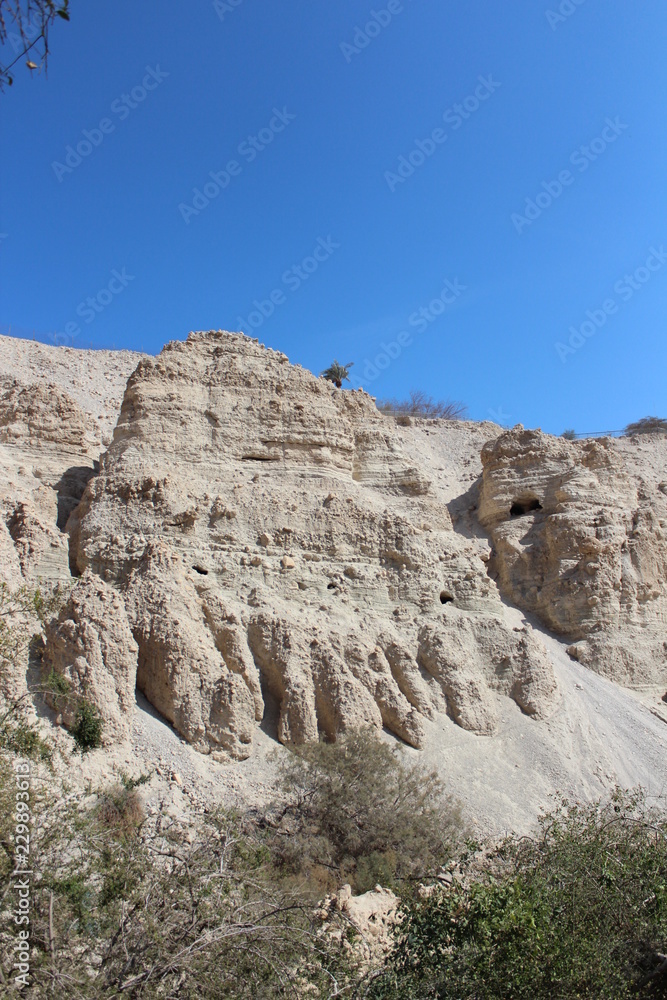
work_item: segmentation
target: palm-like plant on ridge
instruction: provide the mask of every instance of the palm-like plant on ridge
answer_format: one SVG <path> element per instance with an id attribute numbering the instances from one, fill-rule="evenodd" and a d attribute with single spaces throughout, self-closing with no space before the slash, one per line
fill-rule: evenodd
<path id="1" fill-rule="evenodd" d="M 353 366 L 353 362 L 345 365 L 340 365 L 335 358 L 333 362 L 327 369 L 320 373 L 321 377 L 333 382 L 337 388 L 342 388 L 342 382 L 349 379 L 349 369 Z"/>

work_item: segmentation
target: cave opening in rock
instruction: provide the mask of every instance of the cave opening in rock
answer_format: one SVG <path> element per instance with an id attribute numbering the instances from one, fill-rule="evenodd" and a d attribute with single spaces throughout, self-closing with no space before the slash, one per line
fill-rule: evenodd
<path id="1" fill-rule="evenodd" d="M 541 504 L 537 498 L 535 497 L 515 500 L 512 504 L 510 510 L 510 515 L 513 517 L 522 516 L 535 511 L 543 509 Z"/>
<path id="2" fill-rule="evenodd" d="M 207 570 L 202 567 L 198 565 L 193 565 L 193 567 L 192 567 L 198 574 L 203 575 L 208 575 L 208 570 Z"/>
<path id="3" fill-rule="evenodd" d="M 441 604 L 445 605 L 453 602 L 453 596 L 448 592 L 443 590 L 440 594 L 440 600 Z"/>

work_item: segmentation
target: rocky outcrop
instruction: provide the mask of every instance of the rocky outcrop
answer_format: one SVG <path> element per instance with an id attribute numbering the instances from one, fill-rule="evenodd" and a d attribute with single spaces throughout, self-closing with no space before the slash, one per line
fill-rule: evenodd
<path id="1" fill-rule="evenodd" d="M 351 886 L 346 884 L 337 892 L 326 897 L 321 901 L 316 914 L 321 922 L 321 933 L 343 945 L 344 950 L 367 968 L 379 965 L 394 945 L 393 931 L 400 920 L 399 911 L 400 900 L 391 890 L 378 886 L 358 896 L 353 896 Z"/>
<path id="2" fill-rule="evenodd" d="M 129 381 L 114 438 L 69 525 L 74 569 L 97 576 L 121 594 L 137 648 L 137 686 L 184 737 L 201 749 L 241 757 L 250 753 L 253 734 L 263 718 L 283 742 L 302 742 L 364 724 L 387 729 L 413 746 L 421 746 L 425 724 L 439 716 L 481 735 L 495 730 L 498 698 L 511 698 L 519 709 L 535 717 L 547 715 L 555 703 L 555 682 L 544 648 L 527 625 L 517 631 L 504 622 L 502 602 L 481 558 L 479 543 L 454 531 L 445 499 L 429 475 L 405 454 L 399 434 L 365 393 L 340 390 L 242 335 L 210 332 L 169 344 L 157 358 L 142 360 Z"/>
<path id="3" fill-rule="evenodd" d="M 95 473 L 102 446 L 100 428 L 94 417 L 84 411 L 60 386 L 47 382 L 23 383 L 17 379 L 4 378 L 0 390 L 0 506 L 2 517 L 14 547 L 20 568 L 14 583 L 66 580 L 70 578 L 67 537 L 65 531 L 67 519 L 80 500 L 87 483 Z M 7 537 L 1 533 L 0 547 L 7 547 Z M 14 564 L 14 556 L 7 557 Z"/>
<path id="4" fill-rule="evenodd" d="M 130 630 L 123 601 L 115 591 L 91 573 L 86 573 L 73 590 L 57 618 L 47 624 L 45 631 L 45 652 L 43 658 L 45 670 L 64 680 L 63 695 L 46 695 L 52 707 L 62 714 L 64 724 L 69 727 L 75 723 L 78 708 L 84 699 L 97 707 L 103 719 L 103 739 L 108 744 L 128 736 L 135 700 L 137 645 Z"/>
<path id="5" fill-rule="evenodd" d="M 482 452 L 483 476 L 480 491 L 479 519 L 494 543 L 489 568 L 505 598 L 539 617 L 549 629 L 571 640 L 570 656 L 621 683 L 638 686 L 667 682 L 667 497 L 661 488 L 667 451 L 663 438 L 638 442 L 603 439 L 572 442 L 518 427 L 487 444 Z M 652 450 L 655 458 L 637 462 L 640 449 Z"/>
<path id="6" fill-rule="evenodd" d="M 120 352 L 115 360 L 109 360 L 110 352 L 81 351 L 52 347 L 0 336 L 0 581 L 12 591 L 24 587 L 48 593 L 54 585 L 70 583 L 68 538 L 65 531 L 67 519 L 79 501 L 90 478 L 94 475 L 109 423 L 116 420 L 121 398 L 114 402 L 112 386 L 122 379 L 123 385 L 134 364 L 130 352 Z M 21 643 L 21 652 L 3 664 L 2 696 L 16 698 L 25 693 L 28 665 L 28 643 Z M 3 620 L 10 628 L 29 633 L 40 627 L 37 620 L 26 622 L 13 616 Z M 93 401 L 103 395 L 102 405 Z"/>

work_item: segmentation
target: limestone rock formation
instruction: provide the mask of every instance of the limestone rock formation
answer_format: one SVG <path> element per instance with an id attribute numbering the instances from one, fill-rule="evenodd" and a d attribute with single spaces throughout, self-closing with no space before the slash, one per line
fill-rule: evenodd
<path id="1" fill-rule="evenodd" d="M 482 451 L 483 475 L 480 491 L 479 520 L 490 533 L 494 549 L 489 567 L 506 599 L 535 614 L 554 632 L 571 640 L 570 656 L 621 683 L 637 686 L 667 682 L 667 497 L 659 486 L 665 474 L 665 440 L 637 442 L 602 439 L 573 442 L 518 427 L 489 442 Z M 655 460 L 636 463 L 638 449 L 654 450 Z"/>
<path id="2" fill-rule="evenodd" d="M 366 393 L 339 389 L 241 335 L 207 332 L 166 347 L 156 359 L 126 352 L 83 351 L 0 338 L 0 582 L 10 587 L 63 584 L 74 593 L 46 631 L 43 667 L 71 683 L 65 722 L 72 723 L 80 697 L 94 701 L 105 719 L 104 738 L 115 745 L 84 764 L 182 775 L 183 791 L 199 803 L 273 794 L 275 737 L 290 745 L 368 723 L 419 749 L 422 762 L 442 775 L 473 818 L 499 831 L 518 824 L 527 831 L 554 791 L 590 800 L 616 783 L 652 785 L 665 760 L 665 536 L 667 493 L 667 437 L 570 442 L 518 427 L 508 433 L 488 422 L 415 419 L 408 425 L 380 412 Z M 15 698 L 41 679 L 37 645 L 29 661 L 27 654 L 0 665 L 0 699 Z M 17 619 L 18 636 L 31 636 L 40 624 Z M 613 681 L 646 689 L 630 693 Z"/>
<path id="3" fill-rule="evenodd" d="M 112 352 L 74 351 L 0 337 L 0 556 L 4 555 L 0 574 L 10 583 L 69 580 L 68 540 L 64 530 L 69 516 L 78 503 L 88 480 L 95 474 L 102 449 L 110 439 L 109 426 L 115 423 L 121 400 L 115 400 L 111 385 L 123 384 L 141 356 L 119 351 L 111 360 Z M 94 397 L 104 396 L 104 402 L 95 404 L 96 416 L 91 411 Z"/>
<path id="4" fill-rule="evenodd" d="M 12 590 L 24 585 L 48 591 L 54 583 L 70 585 L 68 536 L 65 531 L 66 520 L 77 505 L 89 479 L 95 475 L 99 456 L 120 408 L 120 394 L 115 398 L 113 389 L 124 383 L 140 356 L 125 352 L 75 351 L 0 336 L 0 581 Z M 3 666 L 13 674 L 3 678 L 1 688 L 16 698 L 26 691 L 27 650 L 25 656 L 19 656 Z M 8 624 L 25 630 L 26 624 L 8 620 Z"/>
<path id="5" fill-rule="evenodd" d="M 130 630 L 122 599 L 113 589 L 91 573 L 85 573 L 72 592 L 57 618 L 47 624 L 44 666 L 67 683 L 68 695 L 48 698 L 54 708 L 61 713 L 66 726 L 73 726 L 82 698 L 97 706 L 104 721 L 103 738 L 107 744 L 127 737 L 135 702 L 137 646 Z"/>
<path id="6" fill-rule="evenodd" d="M 242 757 L 250 752 L 253 734 L 262 718 L 284 742 L 301 742 L 363 724 L 386 728 L 415 747 L 422 744 L 424 720 L 444 716 L 477 734 L 494 731 L 498 697 L 511 697 L 526 714 L 547 715 L 555 704 L 556 686 L 546 652 L 527 626 L 517 632 L 503 622 L 503 608 L 475 541 L 455 532 L 444 497 L 403 450 L 399 434 L 365 393 L 340 390 L 242 335 L 210 332 L 169 344 L 156 359 L 142 359 L 128 383 L 114 437 L 69 524 L 73 568 L 99 577 L 121 594 L 138 649 L 137 688 L 197 748 Z"/>

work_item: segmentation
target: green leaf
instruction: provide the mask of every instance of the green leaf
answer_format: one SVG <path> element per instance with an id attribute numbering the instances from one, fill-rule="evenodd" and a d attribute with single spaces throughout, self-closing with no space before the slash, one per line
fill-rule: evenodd
<path id="1" fill-rule="evenodd" d="M 56 12 L 59 17 L 67 21 L 71 20 L 70 19 L 70 15 L 66 9 L 60 9 Z"/>

